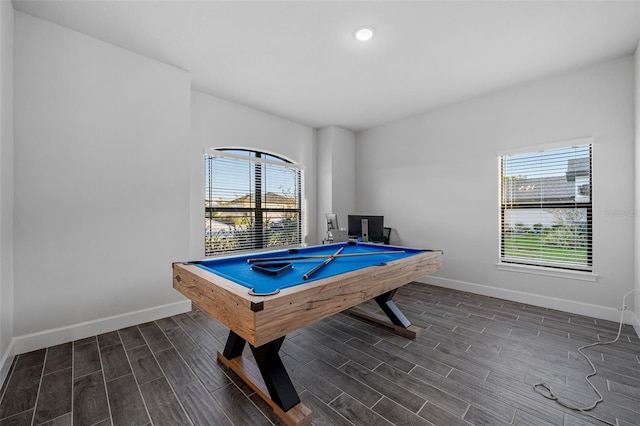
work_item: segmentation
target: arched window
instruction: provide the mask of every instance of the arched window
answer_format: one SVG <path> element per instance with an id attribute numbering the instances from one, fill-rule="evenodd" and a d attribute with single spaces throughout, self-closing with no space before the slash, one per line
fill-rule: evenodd
<path id="1" fill-rule="evenodd" d="M 303 227 L 302 194 L 303 172 L 299 166 L 279 157 L 262 152 L 242 149 L 218 149 L 205 151 L 205 257 L 235 251 L 296 246 L 302 243 Z"/>

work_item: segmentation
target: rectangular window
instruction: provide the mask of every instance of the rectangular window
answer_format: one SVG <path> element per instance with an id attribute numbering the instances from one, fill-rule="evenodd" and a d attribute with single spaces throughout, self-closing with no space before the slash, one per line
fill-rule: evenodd
<path id="1" fill-rule="evenodd" d="M 300 167 L 271 155 L 254 151 L 230 150 L 209 150 L 205 155 L 205 257 L 235 251 L 294 246 L 302 243 L 303 227 L 302 194 L 303 173 Z"/>
<path id="2" fill-rule="evenodd" d="M 500 262 L 586 271 L 592 271 L 592 145 L 588 143 L 577 146 L 557 147 L 531 152 L 500 156 L 501 197 L 500 218 L 501 245 Z"/>

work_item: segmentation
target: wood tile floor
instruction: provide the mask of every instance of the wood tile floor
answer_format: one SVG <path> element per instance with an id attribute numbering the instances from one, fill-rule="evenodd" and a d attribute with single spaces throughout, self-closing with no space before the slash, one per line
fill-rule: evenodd
<path id="1" fill-rule="evenodd" d="M 607 424 L 565 408 L 533 391 L 533 385 L 542 377 L 567 399 L 585 407 L 597 399 L 584 380 L 591 367 L 577 354 L 577 348 L 588 343 L 613 339 L 619 326 L 615 323 L 412 282 L 400 290 L 394 299 L 413 323 L 426 329 L 417 340 L 411 341 L 342 313 L 288 335 L 280 352 L 303 401 L 313 410 L 315 425 L 540 425 L 578 425 Z M 222 350 L 228 330 L 195 307 L 192 312 L 17 356 L 0 394 L 0 425 L 280 425 L 267 407 L 249 388 L 215 362 L 216 351 Z M 619 342 L 586 350 L 599 372 L 593 380 L 605 399 L 592 413 L 615 425 L 640 425 L 640 341 L 631 327 L 625 326 Z"/>

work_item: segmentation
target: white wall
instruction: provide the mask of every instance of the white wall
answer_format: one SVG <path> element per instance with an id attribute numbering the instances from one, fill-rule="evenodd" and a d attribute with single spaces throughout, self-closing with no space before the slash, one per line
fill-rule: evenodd
<path id="1" fill-rule="evenodd" d="M 634 258 L 635 272 L 635 295 L 634 299 L 635 325 L 636 332 L 640 337 L 640 243 L 640 41 L 635 52 L 635 216 L 635 254 Z"/>
<path id="2" fill-rule="evenodd" d="M 317 158 L 318 182 L 318 233 L 321 237 L 326 236 L 326 220 L 325 213 L 336 213 L 338 217 L 338 224 L 340 228 L 347 228 L 347 216 L 355 212 L 355 134 L 349 130 L 336 126 L 327 126 L 317 130 L 318 153 Z"/>
<path id="3" fill-rule="evenodd" d="M 628 56 L 561 75 L 547 78 L 410 118 L 358 134 L 356 145 L 356 166 L 357 209 L 384 213 L 386 224 L 395 228 L 397 243 L 444 250 L 445 268 L 429 281 L 437 284 L 616 320 L 622 295 L 633 287 L 633 215 L 627 213 L 634 209 L 634 94 L 634 61 Z M 583 137 L 595 137 L 593 152 L 594 270 L 599 277 L 596 283 L 577 280 L 497 270 L 498 250 L 498 151 Z"/>
<path id="4" fill-rule="evenodd" d="M 204 217 L 203 213 L 204 175 L 203 150 L 207 148 L 219 148 L 230 147 L 254 149 L 280 156 L 300 165 L 304 168 L 305 181 L 304 190 L 304 207 L 307 212 L 307 233 L 304 240 L 309 244 L 316 244 L 318 240 L 315 224 L 317 220 L 315 145 L 315 131 L 309 127 L 193 90 L 191 102 L 191 143 L 190 148 L 191 170 L 191 230 L 190 258 L 204 258 Z"/>
<path id="5" fill-rule="evenodd" d="M 316 159 L 317 181 L 317 206 L 318 216 L 317 225 L 318 235 L 322 238 L 326 238 L 326 226 L 325 213 L 329 213 L 333 212 L 332 191 L 333 193 L 333 179 L 332 172 L 333 168 L 332 155 L 333 144 L 332 143 L 333 126 L 328 126 L 316 130 L 316 136 L 317 152 Z M 339 224 L 341 225 L 340 217 L 338 217 Z M 354 148 L 356 143 L 353 143 Z"/>
<path id="6" fill-rule="evenodd" d="M 15 252 L 15 329 L 17 353 L 185 311 L 190 305 L 172 287 L 171 263 L 188 257 L 189 203 L 189 141 L 190 80 L 188 73 L 25 14 L 15 12 Z"/>
<path id="7" fill-rule="evenodd" d="M 13 260 L 13 146 L 13 45 L 14 13 L 11 2 L 5 1 L 0 1 L 0 385 L 4 381 L 11 363 L 11 344 L 13 337 L 14 316 L 13 301 L 14 297 Z"/>

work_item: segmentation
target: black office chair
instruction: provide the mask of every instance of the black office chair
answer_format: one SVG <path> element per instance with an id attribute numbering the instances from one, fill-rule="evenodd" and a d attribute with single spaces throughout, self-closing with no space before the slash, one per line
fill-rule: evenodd
<path id="1" fill-rule="evenodd" d="M 384 227 L 383 229 L 382 242 L 387 245 L 391 244 L 390 243 L 390 236 L 392 228 L 388 227 Z"/>

